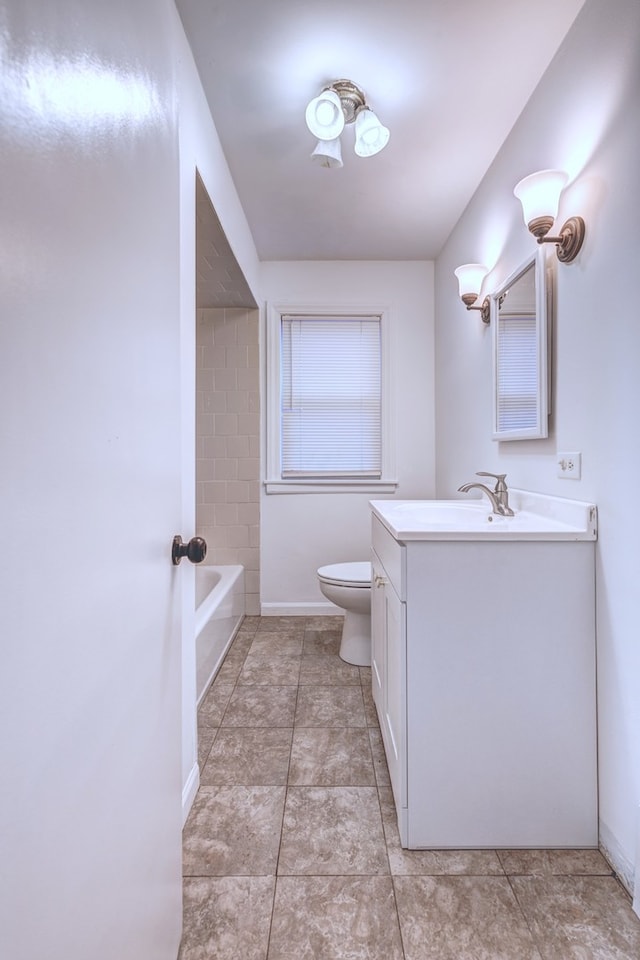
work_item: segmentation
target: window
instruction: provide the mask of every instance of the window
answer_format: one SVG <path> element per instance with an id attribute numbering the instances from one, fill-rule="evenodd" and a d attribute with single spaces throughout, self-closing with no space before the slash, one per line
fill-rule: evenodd
<path id="1" fill-rule="evenodd" d="M 269 317 L 269 367 L 268 492 L 292 492 L 331 487 L 380 490 L 380 484 L 389 484 L 390 445 L 387 427 L 389 420 L 387 393 L 387 335 L 384 311 L 359 312 L 326 312 L 272 308 Z"/>

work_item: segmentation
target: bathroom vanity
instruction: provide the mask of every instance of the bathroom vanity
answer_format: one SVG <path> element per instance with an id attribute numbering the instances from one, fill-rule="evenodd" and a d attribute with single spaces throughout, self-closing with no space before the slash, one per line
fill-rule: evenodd
<path id="1" fill-rule="evenodd" d="M 372 683 L 394 796 L 402 845 L 409 848 L 597 847 L 597 819 L 594 543 L 597 535 L 597 514 L 594 505 L 510 490 L 514 518 L 494 516 L 483 501 L 372 501 Z"/>

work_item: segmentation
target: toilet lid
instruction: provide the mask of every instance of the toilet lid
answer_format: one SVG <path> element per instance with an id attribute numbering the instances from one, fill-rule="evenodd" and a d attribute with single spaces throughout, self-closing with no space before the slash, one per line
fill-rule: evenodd
<path id="1" fill-rule="evenodd" d="M 370 586 L 371 582 L 372 570 L 371 563 L 366 561 L 360 561 L 358 562 L 351 562 L 331 564 L 319 568 L 317 574 L 321 580 L 339 585 L 365 588 Z"/>

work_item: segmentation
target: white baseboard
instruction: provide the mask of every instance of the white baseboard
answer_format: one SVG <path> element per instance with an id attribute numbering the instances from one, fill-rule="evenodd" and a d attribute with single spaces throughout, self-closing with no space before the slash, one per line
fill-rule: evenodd
<path id="1" fill-rule="evenodd" d="M 193 766 L 190 772 L 182 792 L 182 825 L 184 826 L 192 806 L 199 787 L 199 767 L 196 761 Z"/>
<path id="2" fill-rule="evenodd" d="M 599 820 L 599 845 L 601 851 L 618 876 L 619 880 L 633 897 L 635 882 L 635 867 L 628 859 L 616 838 L 604 822 Z"/>
<path id="3" fill-rule="evenodd" d="M 270 602 L 268 603 L 261 603 L 261 615 L 266 617 L 273 616 L 339 616 L 345 612 L 330 602 Z"/>

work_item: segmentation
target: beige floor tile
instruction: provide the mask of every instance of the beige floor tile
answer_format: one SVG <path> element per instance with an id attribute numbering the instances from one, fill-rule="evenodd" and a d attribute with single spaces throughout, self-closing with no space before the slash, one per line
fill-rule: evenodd
<path id="1" fill-rule="evenodd" d="M 360 685 L 359 668 L 343 661 L 339 656 L 325 654 L 304 656 L 301 661 L 300 677 L 299 681 L 301 685 L 337 685 L 356 686 Z"/>
<path id="2" fill-rule="evenodd" d="M 558 850 L 499 850 L 498 855 L 507 875 L 612 875 L 613 870 L 598 850 L 582 850 L 560 849 Z"/>
<path id="3" fill-rule="evenodd" d="M 362 689 L 367 726 L 379 729 L 379 721 L 377 711 L 370 686 L 363 684 Z"/>
<path id="4" fill-rule="evenodd" d="M 295 728 L 291 753 L 291 762 L 288 782 L 293 785 L 318 785 L 333 786 L 340 785 L 375 786 L 375 778 L 367 729 L 357 728 L 303 728 Z"/>
<path id="5" fill-rule="evenodd" d="M 236 655 L 226 657 L 215 679 L 221 684 L 235 684 L 240 673 L 244 662 L 245 656 L 236 654 Z"/>
<path id="6" fill-rule="evenodd" d="M 276 868 L 278 872 L 269 960 L 540 960 L 639 960 L 640 923 L 604 858 L 595 850 L 408 851 L 401 848 L 388 772 L 370 686 L 371 670 L 347 665 L 337 657 L 343 619 L 335 618 L 246 618 L 198 714 L 198 746 L 202 784 L 184 831 L 185 929 L 180 960 L 266 960 Z M 394 886 L 404 940 L 403 955 L 393 900 Z"/>
<path id="7" fill-rule="evenodd" d="M 220 683 L 216 681 L 210 688 L 203 700 L 198 710 L 197 720 L 199 729 L 210 727 L 219 727 L 221 723 L 224 713 L 234 689 L 234 683 Z"/>
<path id="8" fill-rule="evenodd" d="M 201 771 L 205 764 L 218 731 L 219 727 L 205 727 L 198 727 L 198 764 Z"/>
<path id="9" fill-rule="evenodd" d="M 344 615 L 330 615 L 328 616 L 311 616 L 306 618 L 305 625 L 306 630 L 337 630 L 341 632 L 344 620 Z"/>
<path id="10" fill-rule="evenodd" d="M 377 793 L 375 787 L 292 787 L 288 787 L 278 868 L 278 875 L 375 875 L 388 874 L 389 870 Z"/>
<path id="11" fill-rule="evenodd" d="M 292 728 L 264 727 L 243 728 L 227 727 L 220 729 L 201 773 L 200 783 L 204 785 L 223 785 L 227 784 L 250 785 L 286 785 L 291 748 Z"/>
<path id="12" fill-rule="evenodd" d="M 570 877 L 511 877 L 511 883 L 539 947 L 543 960 L 636 960 L 640 955 L 640 919 L 633 913 L 629 899 L 614 877 L 594 876 Z"/>
<path id="13" fill-rule="evenodd" d="M 185 879 L 183 907 L 184 918 L 183 927 L 184 931 L 178 960 L 266 960 L 275 881 L 273 877 L 201 877 Z"/>
<path id="14" fill-rule="evenodd" d="M 390 786 L 390 777 L 381 733 L 379 727 L 369 727 L 368 732 L 370 740 L 374 766 L 376 781 L 379 787 L 386 786 Z"/>
<path id="15" fill-rule="evenodd" d="M 253 641 L 255 631 L 243 633 L 239 632 L 236 636 L 229 650 L 229 654 L 231 654 L 243 657 L 247 655 Z"/>
<path id="16" fill-rule="evenodd" d="M 363 686 L 365 686 L 371 691 L 372 685 L 372 670 L 370 666 L 368 667 L 359 667 L 360 679 Z"/>
<path id="17" fill-rule="evenodd" d="M 361 686 L 346 687 L 326 686 L 299 686 L 295 720 L 296 726 L 311 727 L 367 727 Z"/>
<path id="18" fill-rule="evenodd" d="M 223 718 L 221 726 L 246 727 L 258 726 L 263 727 L 293 727 L 297 694 L 297 688 L 293 686 L 237 686 L 230 699 Z"/>
<path id="19" fill-rule="evenodd" d="M 410 850 L 402 848 L 397 822 L 397 815 L 391 787 L 379 787 L 379 794 L 383 824 L 391 873 L 398 876 L 453 876 L 458 875 L 481 876 L 504 876 L 504 872 L 495 850 Z"/>
<path id="20" fill-rule="evenodd" d="M 285 787 L 261 786 L 229 786 L 215 787 L 203 786 L 199 790 L 183 833 L 183 871 L 185 876 L 267 876 L 275 874 L 285 795 Z"/>
<path id="21" fill-rule="evenodd" d="M 394 884 L 406 960 L 542 960 L 507 879 L 503 877 L 414 877 L 403 876 L 394 878 Z"/>
<path id="22" fill-rule="evenodd" d="M 303 656 L 329 655 L 338 656 L 341 641 L 342 627 L 337 628 L 327 629 L 307 629 L 304 635 Z"/>
<path id="23" fill-rule="evenodd" d="M 269 960 L 369 960 L 403 960 L 403 956 L 392 885 L 389 877 L 278 877 L 269 951 Z"/>
<path id="24" fill-rule="evenodd" d="M 302 633 L 299 635 L 282 632 L 278 633 L 268 633 L 256 632 L 248 656 L 298 656 L 302 656 L 303 644 Z"/>
<path id="25" fill-rule="evenodd" d="M 260 618 L 257 632 L 261 634 L 268 634 L 285 633 L 298 635 L 302 635 L 305 629 L 306 621 L 306 617 L 279 617 L 264 617 Z"/>
<path id="26" fill-rule="evenodd" d="M 283 656 L 275 655 L 251 654 L 246 658 L 237 682 L 241 685 L 297 685 L 299 681 L 301 658 L 297 656 Z"/>

